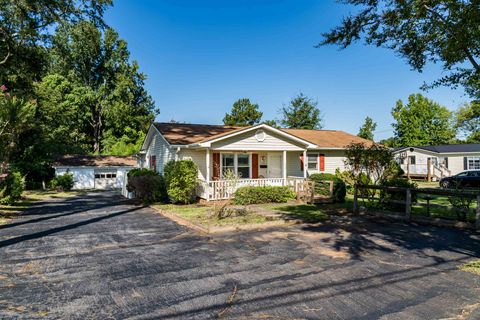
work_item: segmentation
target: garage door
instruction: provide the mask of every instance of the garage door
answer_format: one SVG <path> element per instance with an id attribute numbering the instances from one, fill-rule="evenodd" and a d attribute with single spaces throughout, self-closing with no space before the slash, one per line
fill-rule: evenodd
<path id="1" fill-rule="evenodd" d="M 95 170 L 95 189 L 112 189 L 116 188 L 117 177 L 117 173 L 116 170 L 112 171 L 108 171 L 104 170 L 101 171 Z"/>

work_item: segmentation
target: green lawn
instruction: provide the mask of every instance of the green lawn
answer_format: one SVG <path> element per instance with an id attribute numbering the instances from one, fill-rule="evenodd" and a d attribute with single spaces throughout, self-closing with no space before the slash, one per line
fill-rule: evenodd
<path id="1" fill-rule="evenodd" d="M 461 270 L 474 273 L 478 275 L 480 275 L 480 260 L 476 260 L 478 261 L 473 261 L 462 265 L 458 268 Z"/>
<path id="2" fill-rule="evenodd" d="M 300 204 L 293 204 L 295 205 L 287 204 L 266 204 L 260 206 L 264 209 L 270 211 L 273 213 L 278 213 L 284 216 L 284 218 L 291 218 L 300 220 L 311 223 L 323 221 L 329 217 L 322 205 Z"/>
<path id="3" fill-rule="evenodd" d="M 439 183 L 438 181 L 426 182 L 428 181 L 414 181 L 418 186 L 418 188 L 440 188 Z"/>
<path id="4" fill-rule="evenodd" d="M 417 203 L 412 206 L 412 214 L 417 215 L 429 216 L 436 218 L 457 219 L 457 213 L 449 201 L 449 197 L 443 196 L 429 195 L 429 202 L 432 206 L 428 215 L 427 202 L 426 195 L 422 194 L 418 194 L 417 199 Z M 477 206 L 476 201 L 473 201 L 470 207 L 470 211 L 467 215 L 467 221 L 475 221 L 475 211 Z M 444 206 L 442 207 L 435 207 L 437 206 Z"/>
<path id="5" fill-rule="evenodd" d="M 156 204 L 152 206 L 157 209 L 163 210 L 177 215 L 189 221 L 189 222 L 207 227 L 214 226 L 228 226 L 233 225 L 256 224 L 274 220 L 274 219 L 251 213 L 249 213 L 243 216 L 233 217 L 228 217 L 220 219 L 211 216 L 210 213 L 213 210 L 213 206 L 209 206 L 197 204 L 185 205 L 161 204 Z"/>

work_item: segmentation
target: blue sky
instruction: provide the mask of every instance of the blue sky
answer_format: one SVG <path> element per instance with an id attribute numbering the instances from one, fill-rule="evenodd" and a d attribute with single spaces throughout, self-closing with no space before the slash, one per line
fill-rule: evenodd
<path id="1" fill-rule="evenodd" d="M 246 97 L 259 104 L 265 119 L 280 119 L 279 109 L 300 91 L 317 100 L 324 117 L 325 129 L 338 129 L 356 134 L 365 117 L 370 115 L 378 124 L 375 140 L 392 136 L 390 110 L 398 99 L 406 100 L 409 94 L 419 92 L 420 85 L 442 76 L 440 66 L 428 66 L 422 74 L 411 70 L 409 66 L 392 51 L 358 44 L 344 50 L 332 47 L 313 48 L 321 40 L 321 34 L 337 24 L 351 9 L 332 0 L 157 0 L 117 0 L 106 16 L 107 23 L 118 31 L 121 37 L 128 42 L 132 58 L 138 61 L 141 69 L 147 76 L 146 86 L 161 111 L 156 121 L 176 120 L 183 122 L 219 124 L 236 99 Z M 440 88 L 424 94 L 453 110 L 468 100 L 462 91 Z"/>

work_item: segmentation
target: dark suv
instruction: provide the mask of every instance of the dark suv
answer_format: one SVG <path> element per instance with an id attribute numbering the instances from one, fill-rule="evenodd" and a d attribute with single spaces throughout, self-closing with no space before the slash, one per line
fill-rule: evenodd
<path id="1" fill-rule="evenodd" d="M 440 180 L 440 186 L 443 188 L 456 188 L 454 187 L 463 188 L 480 188 L 480 170 L 473 170 L 469 171 L 465 171 L 453 176 L 447 177 Z"/>

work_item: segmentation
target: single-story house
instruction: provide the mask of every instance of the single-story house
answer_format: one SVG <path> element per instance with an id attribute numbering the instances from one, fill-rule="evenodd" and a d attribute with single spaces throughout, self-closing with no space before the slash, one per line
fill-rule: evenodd
<path id="1" fill-rule="evenodd" d="M 209 200 L 228 199 L 233 191 L 229 182 L 224 179 L 227 171 L 233 172 L 237 177 L 236 186 L 249 185 L 287 185 L 292 178 L 303 179 L 314 173 L 335 173 L 336 169 L 345 170 L 345 148 L 353 142 L 369 144 L 374 143 L 342 131 L 330 130 L 282 129 L 262 124 L 244 127 L 215 125 L 168 123 L 153 123 L 149 129 L 139 154 L 139 167 L 154 169 L 162 174 L 165 164 L 170 160 L 192 159 L 199 168 L 198 176 L 200 184 L 196 194 L 201 198 Z"/>
<path id="2" fill-rule="evenodd" d="M 432 179 L 438 180 L 444 177 L 454 175 L 467 170 L 480 170 L 480 144 L 449 144 L 447 145 L 423 146 L 415 146 L 398 148 L 393 151 L 398 162 L 407 175 L 411 177 L 425 178 L 429 173 Z"/>
<path id="3" fill-rule="evenodd" d="M 65 155 L 54 162 L 52 166 L 55 170 L 55 176 L 62 175 L 70 172 L 73 176 L 74 184 L 73 189 L 77 190 L 84 189 L 122 189 L 124 186 L 126 173 L 137 166 L 137 159 L 134 157 L 108 156 L 74 155 Z"/>

